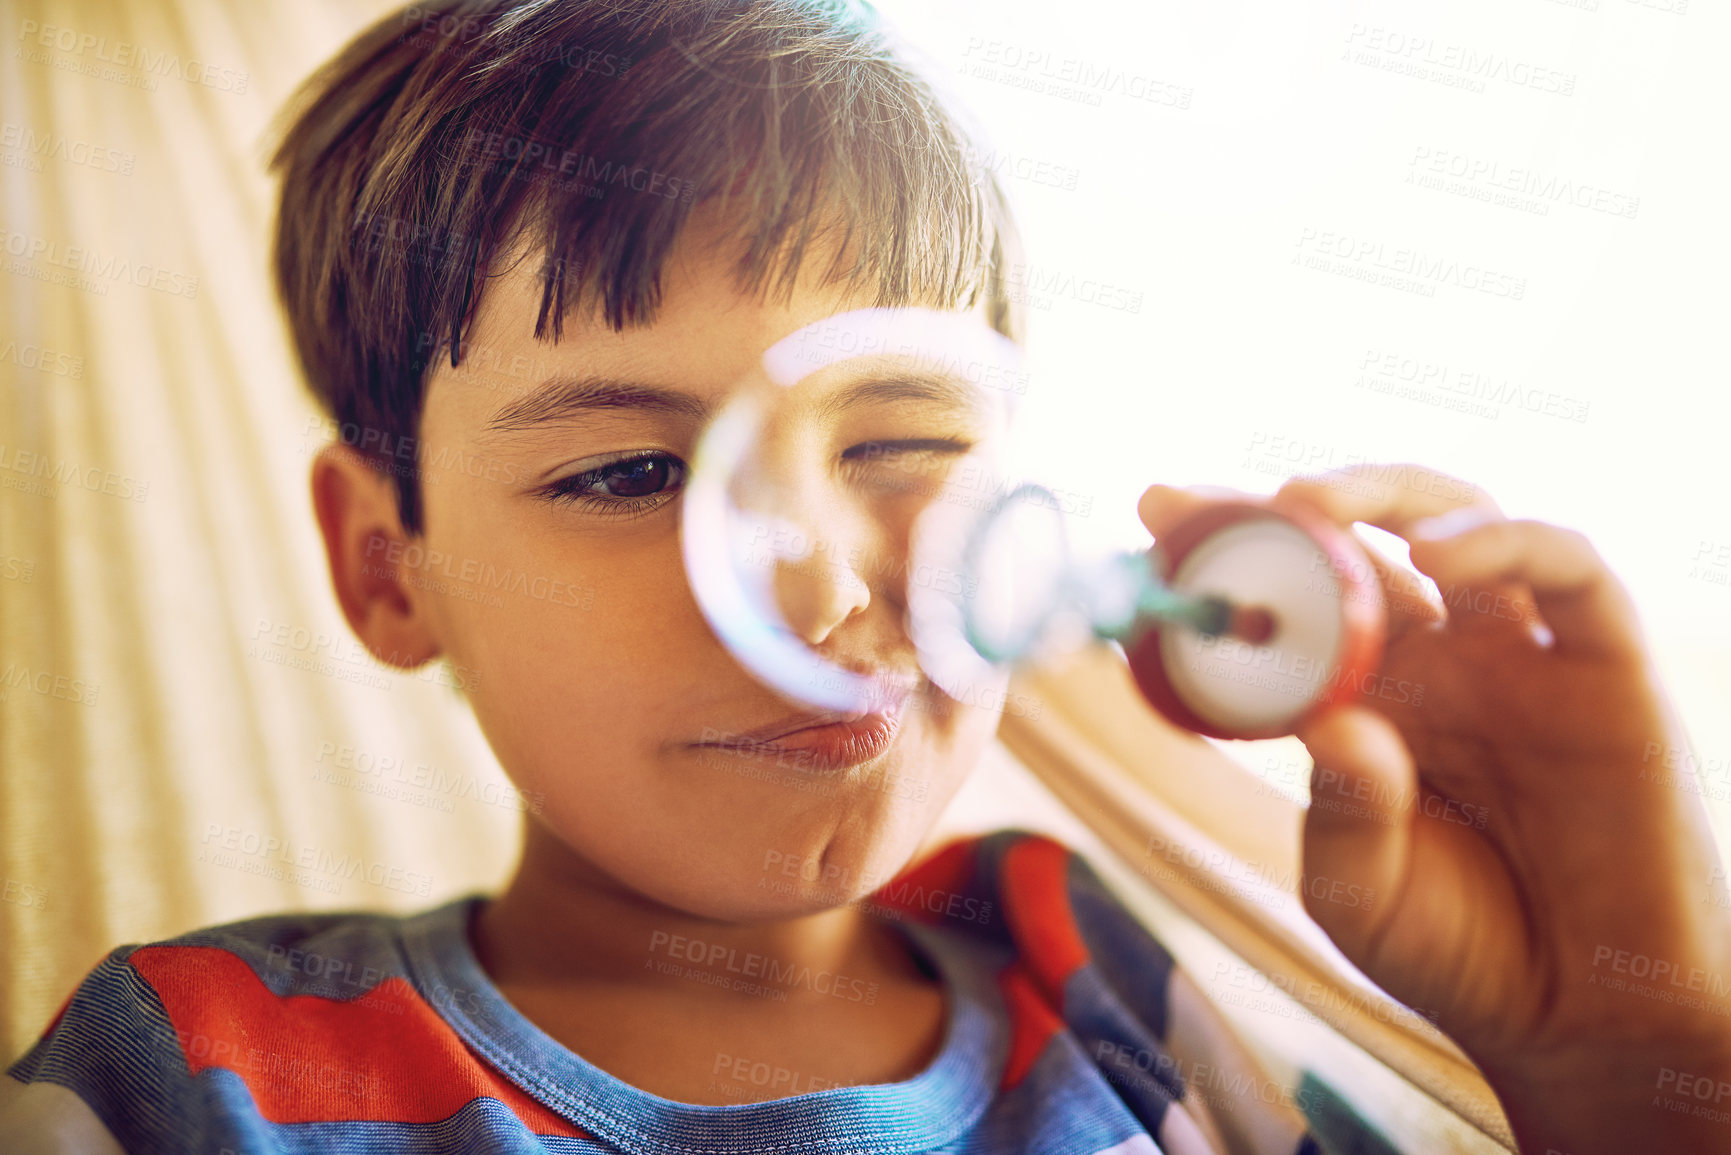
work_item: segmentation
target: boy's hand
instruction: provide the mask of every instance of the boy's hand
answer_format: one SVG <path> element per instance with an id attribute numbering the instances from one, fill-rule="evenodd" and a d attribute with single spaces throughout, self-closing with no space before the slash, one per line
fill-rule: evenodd
<path id="1" fill-rule="evenodd" d="M 1414 567 L 1437 583 L 1443 606 L 1407 573 L 1372 554 L 1388 600 L 1389 636 L 1379 684 L 1407 688 L 1327 710 L 1298 732 L 1315 762 L 1303 839 L 1305 875 L 1373 887 L 1379 898 L 1368 910 L 1306 899 L 1311 915 L 1366 974 L 1396 997 L 1428 1013 L 1471 1054 L 1500 1093 L 1524 1150 L 1670 1150 L 1666 1142 L 1707 1138 L 1731 1151 L 1731 1124 L 1706 1121 L 1679 1084 L 1731 1087 L 1731 920 L 1723 871 L 1693 779 L 1694 757 L 1651 663 L 1630 597 L 1582 534 L 1540 522 L 1509 519 L 1476 487 L 1415 467 L 1364 466 L 1289 481 L 1269 500 L 1274 507 L 1308 504 L 1343 526 L 1362 521 L 1407 538 Z M 1192 510 L 1225 493 L 1154 486 L 1141 499 L 1138 512 L 1156 538 Z M 1661 1104 L 1688 1099 L 1680 1114 Z"/>

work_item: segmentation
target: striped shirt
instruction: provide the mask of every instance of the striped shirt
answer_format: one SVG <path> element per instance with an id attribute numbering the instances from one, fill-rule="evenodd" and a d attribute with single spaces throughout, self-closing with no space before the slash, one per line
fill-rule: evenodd
<path id="1" fill-rule="evenodd" d="M 1049 1155 L 1212 1155 L 1217 1152 L 1281 1155 L 1394 1151 L 1321 1084 L 1309 1079 L 1296 1088 L 1269 1080 L 1200 990 L 1074 853 L 1043 835 L 1003 831 L 952 843 L 881 887 L 861 906 L 898 926 L 943 982 L 949 1012 L 939 1052 L 922 1073 L 902 1083 L 801 1087 L 799 1077 L 763 1064 L 736 1062 L 726 1074 L 778 1097 L 726 1105 L 685 1105 L 632 1088 L 553 1040 L 508 1003 L 475 958 L 466 927 L 484 895 L 471 895 L 412 916 L 336 912 L 263 917 L 206 929 L 161 943 L 117 948 L 88 975 L 0 1088 L 0 1126 L 29 1150 L 83 1150 L 104 1127 L 126 1151 L 261 1155 L 268 1153 L 491 1151 L 676 1155 L 911 1155 L 923 1152 Z M 799 983 L 798 975 L 764 975 L 736 957 L 687 952 L 682 961 L 721 985 Z"/>

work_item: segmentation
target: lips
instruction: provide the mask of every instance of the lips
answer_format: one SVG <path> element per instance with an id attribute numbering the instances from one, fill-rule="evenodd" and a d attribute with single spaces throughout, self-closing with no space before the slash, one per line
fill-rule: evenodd
<path id="1" fill-rule="evenodd" d="M 747 758 L 770 758 L 780 764 L 809 769 L 839 769 L 863 763 L 885 752 L 898 734 L 902 723 L 902 703 L 882 711 L 864 714 L 848 713 L 803 714 L 782 719 L 769 725 L 721 739 L 697 744 L 699 748 L 716 750 Z"/>

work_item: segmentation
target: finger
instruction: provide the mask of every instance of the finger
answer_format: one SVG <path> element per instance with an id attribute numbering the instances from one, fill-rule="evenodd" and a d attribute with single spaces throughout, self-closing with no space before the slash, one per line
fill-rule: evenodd
<path id="1" fill-rule="evenodd" d="M 1367 544 L 1366 550 L 1387 593 L 1388 621 L 1392 638 L 1411 626 L 1447 620 L 1457 629 L 1471 631 L 1484 629 L 1509 630 L 1517 622 L 1529 632 L 1546 633 L 1530 593 L 1521 582 L 1499 582 L 1486 587 L 1470 587 L 1432 582 L 1418 569 L 1392 561 Z M 1480 511 L 1469 507 L 1465 512 L 1476 516 Z"/>
<path id="2" fill-rule="evenodd" d="M 1410 464 L 1356 463 L 1328 473 L 1290 478 L 1270 500 L 1276 508 L 1305 504 L 1342 523 L 1360 521 L 1402 536 L 1417 522 L 1465 510 L 1484 518 L 1504 518 L 1501 509 L 1490 495 L 1475 485 L 1428 467 Z M 1525 588 L 1514 582 L 1487 588 L 1456 588 L 1439 581 L 1440 605 L 1461 629 L 1508 629 L 1511 622 L 1533 623 L 1538 615 Z M 1426 623 L 1440 619 L 1439 602 L 1417 578 L 1383 562 L 1367 547 L 1397 597 L 1391 597 L 1391 611 L 1408 611 Z M 1391 626 L 1400 619 L 1391 614 Z"/>
<path id="3" fill-rule="evenodd" d="M 1321 474 L 1296 476 L 1285 482 L 1269 501 L 1278 509 L 1295 503 L 1309 505 L 1339 523 L 1363 522 L 1403 536 L 1411 523 L 1462 508 L 1481 508 L 1501 513 L 1495 501 L 1479 487 L 1425 466 L 1406 464 L 1359 463 Z"/>
<path id="4" fill-rule="evenodd" d="M 1481 586 L 1452 582 L 1440 583 L 1444 612 L 1452 630 L 1459 632 L 1517 632 L 1536 645 L 1547 648 L 1552 643 L 1552 634 L 1536 607 L 1530 590 L 1521 582 L 1489 582 Z"/>
<path id="5" fill-rule="evenodd" d="M 1644 643 L 1633 601 L 1583 533 L 1533 520 L 1508 520 L 1498 516 L 1484 521 L 1456 516 L 1412 526 L 1412 562 L 1441 586 L 1484 589 L 1514 585 L 1526 589 L 1559 650 L 1630 657 L 1644 656 Z"/>
<path id="6" fill-rule="evenodd" d="M 1138 500 L 1138 514 L 1143 523 L 1157 539 L 1195 510 L 1216 502 L 1228 500 L 1261 501 L 1263 497 L 1224 487 L 1207 486 L 1177 487 L 1158 484 L 1150 486 Z"/>
<path id="7" fill-rule="evenodd" d="M 1363 959 L 1397 906 L 1410 866 L 1417 780 L 1413 758 L 1392 723 L 1368 708 L 1348 705 L 1325 711 L 1297 731 L 1314 761 L 1311 782 L 1311 803 L 1306 813 L 1303 834 L 1304 897 L 1306 909 L 1351 958 Z M 1376 900 L 1352 905 L 1328 901 L 1337 883 L 1373 892 Z"/>
<path id="8" fill-rule="evenodd" d="M 1441 604 L 1421 576 L 1392 562 L 1370 546 L 1360 542 L 1377 578 L 1382 592 L 1391 637 L 1396 636 L 1411 626 L 1440 620 L 1445 616 Z"/>

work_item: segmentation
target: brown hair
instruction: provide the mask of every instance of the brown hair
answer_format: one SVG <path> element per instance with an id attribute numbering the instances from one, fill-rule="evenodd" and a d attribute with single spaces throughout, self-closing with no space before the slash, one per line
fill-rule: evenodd
<path id="1" fill-rule="evenodd" d="M 850 3 L 789 0 L 450 0 L 406 9 L 373 25 L 305 82 L 289 106 L 271 167 L 284 178 L 275 237 L 275 275 L 297 352 L 311 388 L 340 427 L 366 430 L 363 447 L 380 457 L 415 442 L 427 368 L 447 352 L 456 366 L 493 258 L 525 240 L 542 242 L 544 293 L 534 335 L 557 341 L 566 312 L 586 304 L 617 329 L 654 320 L 661 270 L 695 202 L 718 200 L 742 242 L 741 289 L 787 296 L 809 247 L 833 253 L 822 278 L 851 290 L 875 290 L 877 303 L 973 307 L 983 294 L 992 326 L 1019 337 L 1020 315 L 1003 282 L 1015 232 L 1002 191 L 934 90 L 898 57 L 868 11 Z M 396 477 L 405 528 L 419 532 L 418 488 L 409 470 Z"/>

